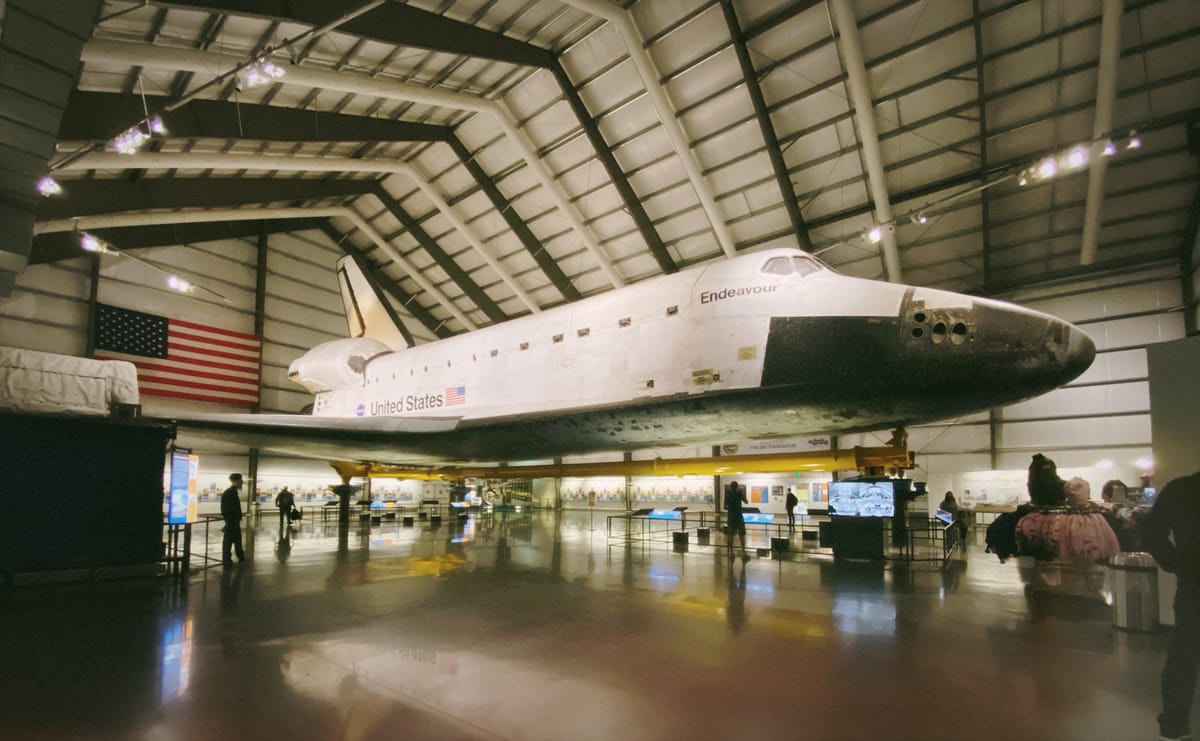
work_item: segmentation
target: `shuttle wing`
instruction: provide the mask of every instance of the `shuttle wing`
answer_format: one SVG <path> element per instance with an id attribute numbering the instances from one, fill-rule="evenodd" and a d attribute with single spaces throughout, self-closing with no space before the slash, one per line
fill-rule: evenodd
<path id="1" fill-rule="evenodd" d="M 373 460 L 391 462 L 431 462 L 446 457 L 429 454 L 427 439 L 453 432 L 459 426 L 460 418 L 392 417 L 337 418 L 295 414 L 191 414 L 173 419 L 179 430 L 190 436 L 244 445 L 248 447 L 291 453 L 306 457 L 348 460 Z"/>

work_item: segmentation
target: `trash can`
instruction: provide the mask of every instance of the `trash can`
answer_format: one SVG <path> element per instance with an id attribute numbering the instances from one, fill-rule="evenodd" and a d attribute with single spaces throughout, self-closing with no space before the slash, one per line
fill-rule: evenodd
<path id="1" fill-rule="evenodd" d="M 1153 631 L 1158 625 L 1157 566 L 1152 556 L 1146 552 L 1119 553 L 1110 560 L 1109 567 L 1112 579 L 1113 626 L 1121 629 L 1135 631 Z"/>
<path id="2" fill-rule="evenodd" d="M 685 531 L 675 531 L 672 533 L 673 541 L 673 550 L 676 552 L 687 552 L 689 548 L 689 533 Z"/>

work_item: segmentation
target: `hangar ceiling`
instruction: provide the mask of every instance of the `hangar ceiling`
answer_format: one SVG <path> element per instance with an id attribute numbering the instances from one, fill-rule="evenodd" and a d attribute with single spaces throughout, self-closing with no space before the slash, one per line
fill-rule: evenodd
<path id="1" fill-rule="evenodd" d="M 132 212 L 152 213 L 143 227 L 134 216 L 100 233 L 121 249 L 315 227 L 354 246 L 388 283 L 402 308 L 437 335 L 460 332 L 764 245 L 801 246 L 848 274 L 992 295 L 1029 284 L 1160 264 L 1187 265 L 1196 230 L 1200 104 L 1200 14 L 1192 0 L 643 0 L 615 5 L 602 0 L 200 0 L 160 2 L 47 3 L 9 1 L 0 30 L 0 84 L 15 85 L 10 57 L 39 70 L 53 62 L 37 58 L 53 34 L 76 28 L 82 63 L 76 86 L 24 91 L 61 112 L 47 167 L 66 192 L 33 204 L 38 224 Z M 28 261 L 51 261 L 79 254 L 72 233 L 34 228 Z M 128 156 L 113 151 L 114 136 L 158 113 L 168 129 Z M 241 82 L 234 69 L 261 56 L 276 62 L 284 75 L 256 88 Z M 162 212 L 255 209 L 263 224 L 190 214 L 166 225 Z M 28 133 L 0 103 L 0 146 L 15 148 Z M 53 22 L 29 23 L 27 6 L 56 5 Z M 296 206 L 343 215 L 298 219 Z M 1058 157 L 1056 177 L 1037 167 L 1046 157 Z M 1089 166 L 1072 169 L 1080 147 Z"/>

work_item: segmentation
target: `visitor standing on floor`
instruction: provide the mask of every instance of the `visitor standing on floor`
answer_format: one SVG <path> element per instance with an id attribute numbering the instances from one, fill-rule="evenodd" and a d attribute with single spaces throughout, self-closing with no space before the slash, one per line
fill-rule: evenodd
<path id="1" fill-rule="evenodd" d="M 290 522 L 290 514 L 295 505 L 293 493 L 285 486 L 279 493 L 274 501 L 279 510 L 280 526 L 281 530 L 286 529 Z"/>
<path id="2" fill-rule="evenodd" d="M 1162 713 L 1159 717 L 1160 740 L 1191 739 L 1190 719 L 1200 657 L 1200 471 L 1191 475 L 1174 479 L 1159 493 L 1146 524 L 1145 545 L 1163 569 L 1177 576 L 1177 589 L 1174 602 L 1175 623 L 1161 680 Z"/>
<path id="3" fill-rule="evenodd" d="M 733 538 L 735 534 L 739 537 L 742 551 L 742 558 L 746 561 L 749 557 L 745 550 L 746 532 L 742 504 L 746 502 L 746 497 L 744 491 L 737 482 L 733 481 L 728 486 L 724 498 L 724 504 L 726 512 L 727 536 L 727 549 L 732 556 Z"/>
<path id="4" fill-rule="evenodd" d="M 938 508 L 950 514 L 959 534 L 960 540 L 964 543 L 969 530 L 966 520 L 965 513 L 961 511 L 958 503 L 952 491 L 947 491 L 943 499 L 938 506 Z"/>
<path id="5" fill-rule="evenodd" d="M 242 542 L 240 522 L 242 518 L 242 513 L 240 501 L 240 490 L 243 484 L 243 479 L 241 473 L 233 473 L 228 477 L 232 485 L 224 491 L 221 497 L 221 513 L 225 523 L 222 548 L 224 564 L 229 565 L 233 563 L 231 553 L 231 549 L 235 551 L 239 562 L 243 562 L 245 558 Z"/>
<path id="6" fill-rule="evenodd" d="M 795 524 L 795 508 L 798 504 L 798 500 L 791 487 L 789 487 L 785 503 L 786 508 L 788 525 L 790 530 L 794 530 Z"/>

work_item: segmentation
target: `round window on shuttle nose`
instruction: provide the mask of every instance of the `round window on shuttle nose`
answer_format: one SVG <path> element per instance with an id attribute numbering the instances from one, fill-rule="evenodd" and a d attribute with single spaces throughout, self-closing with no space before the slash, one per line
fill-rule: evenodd
<path id="1" fill-rule="evenodd" d="M 924 329 L 920 327 L 915 327 L 911 329 L 911 334 L 913 338 L 921 338 L 924 333 Z"/>
<path id="2" fill-rule="evenodd" d="M 962 321 L 954 323 L 951 329 L 951 334 L 950 338 L 953 345 L 959 345 L 963 343 L 967 336 L 967 327 Z"/>
<path id="3" fill-rule="evenodd" d="M 939 321 L 933 325 L 931 332 L 933 333 L 931 338 L 934 344 L 939 344 L 946 339 L 947 327 L 945 323 Z"/>
<path id="4" fill-rule="evenodd" d="M 922 323 L 926 321 L 926 316 L 924 312 L 916 312 L 913 316 L 913 320 L 917 323 Z"/>

